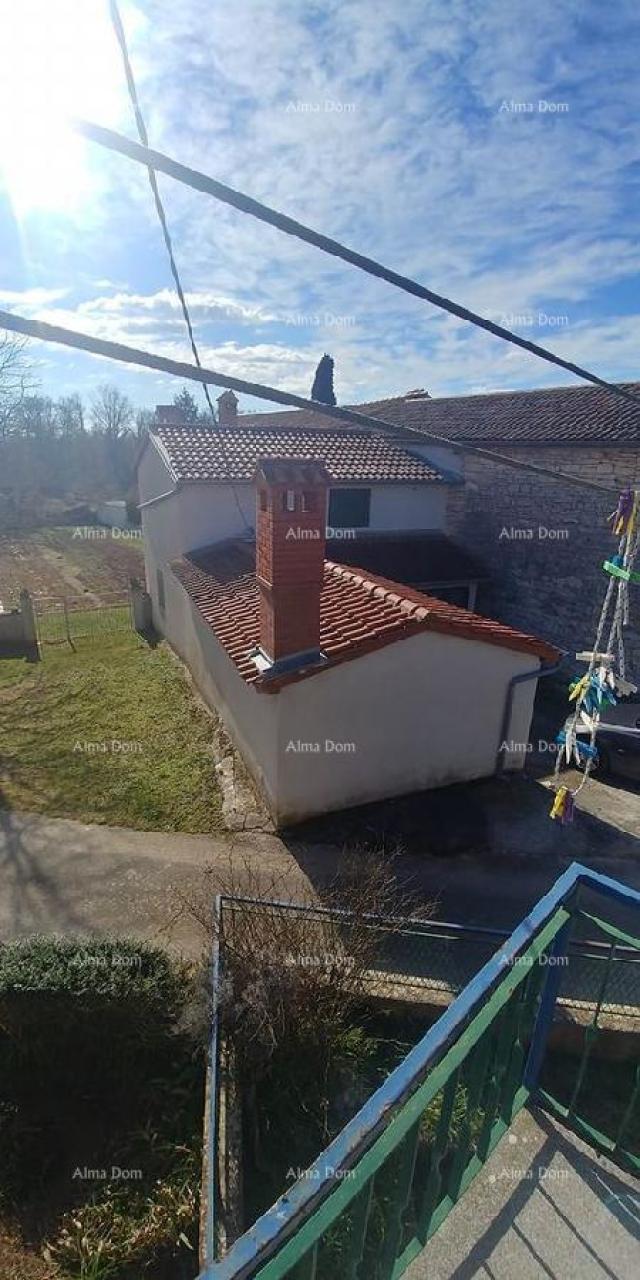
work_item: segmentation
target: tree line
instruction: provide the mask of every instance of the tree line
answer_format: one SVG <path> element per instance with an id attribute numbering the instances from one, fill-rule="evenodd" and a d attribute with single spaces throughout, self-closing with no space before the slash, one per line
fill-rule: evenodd
<path id="1" fill-rule="evenodd" d="M 67 504 L 93 504 L 108 498 L 122 498 L 135 507 L 135 462 L 143 437 L 155 417 L 151 410 L 137 407 L 114 383 L 103 382 L 88 401 L 77 392 L 55 398 L 41 393 L 36 383 L 24 340 L 0 334 L 0 523 L 4 528 L 38 523 Z M 185 387 L 173 398 L 186 420 L 196 425 L 202 420 L 192 393 Z"/>
<path id="2" fill-rule="evenodd" d="M 104 382 L 87 402 L 78 392 L 54 398 L 41 393 L 35 379 L 26 340 L 0 331 L 0 528 L 49 523 L 75 505 L 90 505 L 109 498 L 126 499 L 132 515 L 136 508 L 135 463 L 142 439 L 154 421 L 153 411 L 137 407 L 114 383 Z M 333 386 L 334 361 L 325 353 L 317 366 L 311 394 L 312 399 L 328 404 L 336 404 Z M 185 386 L 174 396 L 173 404 L 180 409 L 183 421 L 189 425 L 212 424 L 209 415 L 200 412 L 192 392 Z"/>

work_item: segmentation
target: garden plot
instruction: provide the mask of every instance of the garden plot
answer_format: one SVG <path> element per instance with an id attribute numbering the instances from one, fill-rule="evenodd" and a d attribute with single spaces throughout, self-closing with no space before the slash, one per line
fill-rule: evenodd
<path id="1" fill-rule="evenodd" d="M 26 588 L 34 597 L 60 597 L 86 595 L 90 604 L 100 604 L 114 593 L 126 588 L 131 577 L 141 577 L 144 571 L 142 543 L 137 530 L 132 530 L 129 537 L 123 536 L 123 532 L 93 527 L 77 530 L 71 526 L 38 530 L 0 533 L 0 600 L 6 607 L 16 602 L 21 589 Z"/>

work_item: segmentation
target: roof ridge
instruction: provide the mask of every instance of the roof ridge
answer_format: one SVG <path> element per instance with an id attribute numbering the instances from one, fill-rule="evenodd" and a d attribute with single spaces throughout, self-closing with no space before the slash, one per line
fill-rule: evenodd
<path id="1" fill-rule="evenodd" d="M 541 394 L 588 391 L 595 393 L 606 392 L 608 388 L 586 382 L 575 385 L 569 384 L 561 384 L 524 388 L 500 388 L 479 392 L 472 392 L 428 397 L 436 403 L 446 400 L 475 399 L 481 399 L 493 396 L 525 396 Z M 613 382 L 619 388 L 629 388 L 640 387 L 640 379 L 630 379 Z"/>
<path id="2" fill-rule="evenodd" d="M 401 594 L 407 589 L 401 584 L 397 584 L 364 570 L 339 564 L 333 561 L 325 560 L 325 566 L 337 577 L 351 582 L 377 599 L 397 606 L 410 617 L 423 621 L 432 610 L 423 602 L 432 599 L 424 593 L 416 592 L 421 600 L 412 600 L 409 595 Z"/>

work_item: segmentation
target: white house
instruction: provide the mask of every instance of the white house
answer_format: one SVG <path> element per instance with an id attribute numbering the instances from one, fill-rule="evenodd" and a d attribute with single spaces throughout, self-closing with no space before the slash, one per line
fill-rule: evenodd
<path id="1" fill-rule="evenodd" d="M 146 559 L 147 582 L 157 610 L 165 565 L 182 552 L 248 532 L 255 526 L 254 472 L 260 457 L 292 457 L 322 460 L 330 478 L 327 537 L 330 558 L 359 565 L 473 608 L 478 584 L 487 575 L 482 566 L 444 534 L 447 503 L 460 486 L 453 451 L 437 450 L 438 462 L 431 461 L 428 448 L 420 440 L 388 437 L 378 432 L 346 428 L 311 414 L 285 412 L 237 416 L 237 401 L 233 392 L 225 392 L 218 400 L 220 429 L 186 425 L 175 406 L 157 406 L 155 429 L 146 437 L 138 462 L 138 485 Z"/>
<path id="2" fill-rule="evenodd" d="M 302 431 L 288 445 L 290 457 L 269 457 L 267 433 L 258 441 L 243 435 L 241 457 L 230 435 L 223 462 L 218 432 L 193 430 L 191 441 L 171 436 L 169 427 L 155 434 L 140 459 L 140 481 L 147 564 L 156 623 L 189 667 L 206 701 L 216 709 L 265 794 L 278 825 L 283 826 L 326 811 L 494 773 L 501 740 L 507 739 L 506 768 L 520 768 L 524 762 L 537 677 L 542 664 L 556 662 L 557 650 L 539 640 L 414 589 L 326 558 L 326 532 L 333 490 L 370 488 L 369 513 L 390 521 L 393 502 L 374 502 L 376 485 L 408 486 L 420 520 L 435 516 L 444 481 L 430 464 L 405 454 L 386 440 L 337 430 L 333 441 L 317 431 L 308 443 Z M 233 489 L 211 478 L 224 467 L 237 477 L 235 512 Z M 372 475 L 376 452 L 383 481 Z M 252 465 L 252 483 L 244 478 Z"/>

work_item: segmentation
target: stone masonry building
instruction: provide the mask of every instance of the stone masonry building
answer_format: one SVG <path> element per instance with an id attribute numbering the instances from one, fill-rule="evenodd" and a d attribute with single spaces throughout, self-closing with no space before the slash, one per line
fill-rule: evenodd
<path id="1" fill-rule="evenodd" d="M 432 398 L 422 391 L 357 407 L 397 425 L 447 437 L 455 453 L 455 468 L 466 484 L 448 489 L 446 533 L 485 564 L 490 575 L 480 589 L 477 610 L 538 635 L 569 653 L 591 647 L 607 581 L 601 565 L 615 545 L 608 519 L 624 486 L 640 486 L 640 407 L 593 385 L 563 387 L 454 397 Z M 625 636 L 629 670 L 640 677 L 640 586 L 631 589 L 631 624 Z M 477 445 L 517 460 L 533 463 L 558 473 L 557 480 L 479 458 L 459 447 L 464 444 Z M 603 485 L 611 492 L 606 493 L 561 482 L 560 472 Z M 625 387 L 640 398 L 640 383 L 626 383 Z M 428 455 L 435 460 L 445 457 L 434 445 Z"/>

